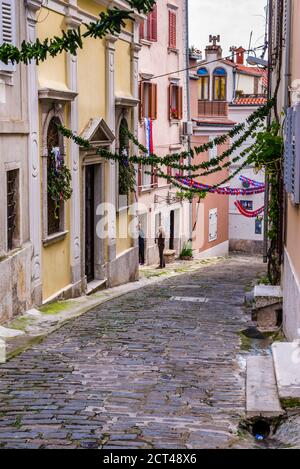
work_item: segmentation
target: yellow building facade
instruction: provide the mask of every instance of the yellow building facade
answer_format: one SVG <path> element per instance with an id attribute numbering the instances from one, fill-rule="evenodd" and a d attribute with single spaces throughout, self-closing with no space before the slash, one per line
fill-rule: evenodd
<path id="1" fill-rule="evenodd" d="M 39 156 L 39 186 L 36 190 L 36 205 L 34 210 L 39 210 L 37 217 L 40 221 L 40 231 L 36 238 L 36 264 L 39 268 L 37 302 L 47 302 L 56 298 L 69 298 L 105 286 L 113 286 L 138 279 L 138 248 L 135 233 L 135 216 L 131 206 L 134 200 L 132 194 L 119 195 L 118 164 L 106 161 L 97 154 L 97 148 L 105 148 L 114 152 L 129 151 L 129 143 L 120 139 L 120 126 L 126 124 L 131 131 L 136 131 L 138 122 L 138 28 L 139 16 L 135 15 L 118 36 L 110 35 L 102 39 L 84 39 L 83 46 L 76 56 L 64 53 L 54 58 L 50 58 L 36 66 L 31 85 L 32 101 L 36 119 L 32 118 L 32 138 L 36 134 Z M 100 12 L 106 9 L 108 2 L 91 0 L 50 1 L 45 8 L 40 0 L 31 0 L 32 25 L 36 35 L 41 41 L 48 37 L 61 36 L 61 31 L 80 26 L 84 32 L 84 23 L 96 21 Z M 54 166 L 58 172 L 62 160 L 67 167 L 72 177 L 72 195 L 70 199 L 55 206 L 49 192 L 50 176 Z M 74 142 L 64 140 L 56 127 L 60 123 L 90 142 L 90 149 L 79 148 Z M 125 8 L 123 1 L 112 1 L 109 5 Z M 34 106 L 34 85 L 37 91 L 38 99 Z"/>

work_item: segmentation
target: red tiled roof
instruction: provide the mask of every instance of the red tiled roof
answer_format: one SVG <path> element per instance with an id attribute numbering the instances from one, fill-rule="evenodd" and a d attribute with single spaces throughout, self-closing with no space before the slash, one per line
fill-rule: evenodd
<path id="1" fill-rule="evenodd" d="M 261 76 L 263 76 L 263 70 L 257 67 L 251 67 L 244 65 L 237 64 L 237 69 L 242 72 L 250 75 Z"/>
<path id="2" fill-rule="evenodd" d="M 251 97 L 240 97 L 235 99 L 233 103 L 235 105 L 255 105 L 260 106 L 266 104 L 267 100 L 267 98 L 262 96 L 256 96 L 258 97 L 253 96 Z"/>

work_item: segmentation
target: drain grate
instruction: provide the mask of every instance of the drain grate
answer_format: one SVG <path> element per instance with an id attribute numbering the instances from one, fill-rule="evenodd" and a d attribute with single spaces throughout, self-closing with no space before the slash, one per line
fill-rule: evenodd
<path id="1" fill-rule="evenodd" d="M 208 298 L 202 297 L 188 297 L 174 296 L 170 298 L 170 301 L 189 302 L 198 303 L 206 303 L 209 301 Z"/>

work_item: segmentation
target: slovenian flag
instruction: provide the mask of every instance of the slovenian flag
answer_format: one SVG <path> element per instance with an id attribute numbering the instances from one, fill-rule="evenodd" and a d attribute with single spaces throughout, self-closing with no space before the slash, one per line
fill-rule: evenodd
<path id="1" fill-rule="evenodd" d="M 152 153 L 153 154 L 154 149 L 153 148 L 153 124 L 151 119 L 149 118 L 145 118 L 145 125 L 146 143 L 146 147 L 148 151 L 148 155 L 149 157 Z"/>

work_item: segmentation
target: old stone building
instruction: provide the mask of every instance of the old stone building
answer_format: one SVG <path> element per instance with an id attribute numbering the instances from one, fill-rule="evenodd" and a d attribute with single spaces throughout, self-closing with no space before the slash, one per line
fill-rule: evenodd
<path id="1" fill-rule="evenodd" d="M 29 202 L 29 172 L 33 169 L 28 166 L 28 136 L 29 130 L 27 86 L 28 69 L 24 66 L 6 65 L 0 62 L 0 322 L 7 320 L 29 308 L 31 304 L 31 271 L 32 245 L 30 241 Z M 18 45 L 26 35 L 25 6 L 23 1 L 3 0 L 0 3 L 1 8 L 0 25 L 0 42 Z"/>

